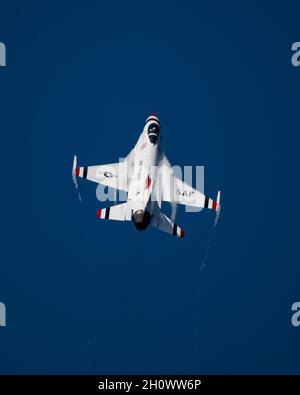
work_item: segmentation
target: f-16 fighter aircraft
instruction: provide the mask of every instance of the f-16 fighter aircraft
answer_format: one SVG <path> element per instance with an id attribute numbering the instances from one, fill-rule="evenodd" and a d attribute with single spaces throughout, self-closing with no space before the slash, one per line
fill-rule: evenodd
<path id="1" fill-rule="evenodd" d="M 127 192 L 127 202 L 97 210 L 97 218 L 102 219 L 124 221 L 133 221 L 137 230 L 144 230 L 151 224 L 161 230 L 178 237 L 184 237 L 184 231 L 161 211 L 162 202 L 167 202 L 202 208 L 214 209 L 217 213 L 220 209 L 220 190 L 215 201 L 209 198 L 199 191 L 193 188 L 174 175 L 170 164 L 164 152 L 160 130 L 160 123 L 158 118 L 153 112 L 146 120 L 143 130 L 135 146 L 124 161 L 105 165 L 77 167 L 77 157 L 74 157 L 72 174 L 106 186 Z"/>

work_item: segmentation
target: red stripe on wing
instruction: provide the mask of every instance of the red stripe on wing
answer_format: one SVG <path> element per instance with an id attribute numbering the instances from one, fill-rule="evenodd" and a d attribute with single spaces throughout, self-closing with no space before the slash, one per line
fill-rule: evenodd
<path id="1" fill-rule="evenodd" d="M 97 217 L 100 218 L 101 218 L 101 215 L 102 209 L 98 209 L 100 210 L 97 210 Z"/>

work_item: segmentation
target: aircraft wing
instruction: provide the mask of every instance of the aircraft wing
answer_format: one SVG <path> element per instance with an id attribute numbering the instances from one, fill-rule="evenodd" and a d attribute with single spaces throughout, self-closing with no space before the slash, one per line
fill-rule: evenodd
<path id="1" fill-rule="evenodd" d="M 128 191 L 127 176 L 127 161 L 122 162 L 103 165 L 88 166 L 82 167 L 77 167 L 77 159 L 75 155 L 73 163 L 73 176 L 77 176 L 88 180 L 96 183 L 105 185 L 109 187 L 124 191 Z"/>
<path id="2" fill-rule="evenodd" d="M 206 196 L 202 193 L 186 183 L 174 175 L 171 168 L 168 166 L 169 162 L 165 157 L 161 163 L 160 175 L 161 177 L 161 200 L 164 201 L 179 204 L 201 208 L 207 208 L 212 209 L 216 211 L 220 209 L 220 192 L 218 192 L 217 202 Z"/>

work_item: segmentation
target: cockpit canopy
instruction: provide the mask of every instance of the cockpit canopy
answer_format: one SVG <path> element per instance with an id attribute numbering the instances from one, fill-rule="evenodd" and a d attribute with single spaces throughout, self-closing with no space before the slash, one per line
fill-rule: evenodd
<path id="1" fill-rule="evenodd" d="M 148 135 L 149 139 L 152 144 L 156 144 L 160 132 L 160 128 L 158 124 L 156 123 L 151 123 L 148 128 Z"/>

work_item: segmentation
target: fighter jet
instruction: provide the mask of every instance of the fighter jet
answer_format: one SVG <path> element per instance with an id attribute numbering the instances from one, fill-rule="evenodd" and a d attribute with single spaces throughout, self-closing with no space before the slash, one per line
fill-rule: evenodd
<path id="1" fill-rule="evenodd" d="M 161 211 L 162 202 L 166 202 L 202 208 L 207 208 L 220 212 L 220 191 L 218 192 L 216 202 L 175 176 L 163 148 L 160 122 L 157 116 L 153 113 L 145 121 L 144 128 L 135 146 L 126 158 L 120 162 L 104 165 L 77 167 L 77 156 L 74 156 L 72 173 L 73 177 L 80 177 L 127 193 L 127 201 L 110 207 L 99 209 L 96 216 L 100 219 L 123 221 L 132 221 L 138 231 L 145 230 L 150 224 L 159 229 L 180 238 L 184 237 L 184 231 Z"/>

